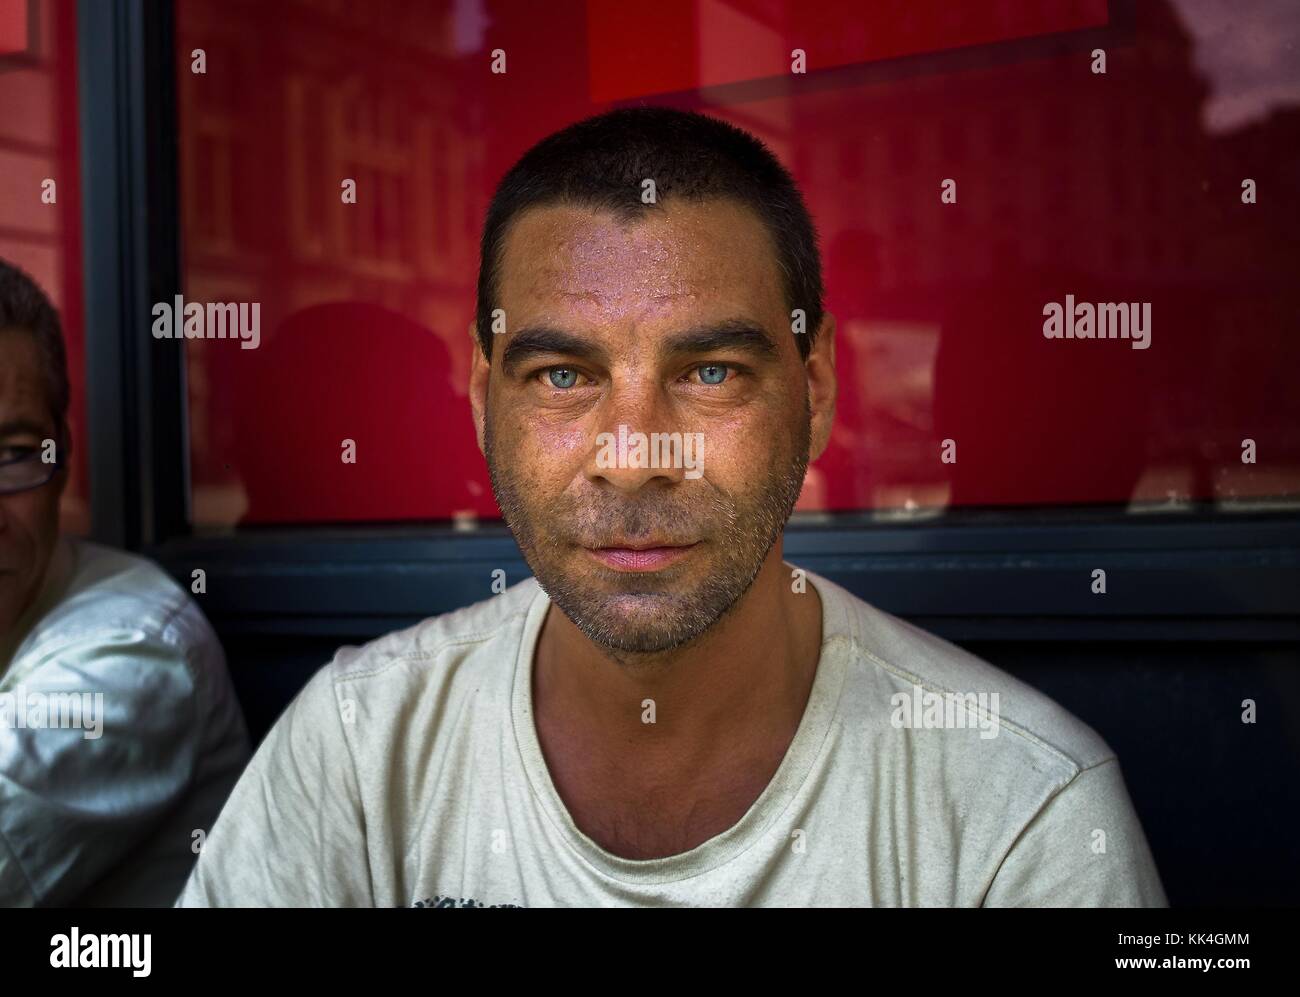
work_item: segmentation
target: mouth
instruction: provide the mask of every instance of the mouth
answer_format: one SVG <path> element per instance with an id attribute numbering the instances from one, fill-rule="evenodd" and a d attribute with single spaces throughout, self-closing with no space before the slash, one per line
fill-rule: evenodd
<path id="1" fill-rule="evenodd" d="M 682 559 L 698 546 L 699 542 L 685 545 L 645 544 L 633 544 L 586 549 L 591 556 L 606 566 L 623 571 L 645 572 L 659 570 Z"/>

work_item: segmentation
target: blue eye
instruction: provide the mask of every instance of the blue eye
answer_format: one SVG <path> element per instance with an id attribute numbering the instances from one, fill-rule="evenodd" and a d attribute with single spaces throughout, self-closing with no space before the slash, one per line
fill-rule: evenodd
<path id="1" fill-rule="evenodd" d="M 567 368 L 552 368 L 548 373 L 552 385 L 557 388 L 564 389 L 572 387 L 576 382 L 577 372 Z"/>
<path id="2" fill-rule="evenodd" d="M 698 370 L 700 371 L 702 383 L 714 385 L 723 383 L 726 379 L 727 370 L 726 366 L 715 364 L 701 366 Z"/>

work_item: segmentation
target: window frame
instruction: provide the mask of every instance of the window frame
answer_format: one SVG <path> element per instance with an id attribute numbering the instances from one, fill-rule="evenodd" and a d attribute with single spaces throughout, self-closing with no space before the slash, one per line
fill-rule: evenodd
<path id="1" fill-rule="evenodd" d="M 496 522 L 470 532 L 445 524 L 238 529 L 218 536 L 195 534 L 190 525 L 189 454 L 183 341 L 146 338 L 152 302 L 171 300 L 181 289 L 173 4 L 167 0 L 79 0 L 78 32 L 85 269 L 88 441 L 93 539 L 147 554 L 162 563 L 187 589 L 197 567 L 207 574 L 202 606 L 223 633 L 373 636 L 491 596 L 494 569 L 510 584 L 530 574 L 507 528 Z M 785 533 L 785 560 L 828 578 L 881 608 L 954 640 L 1300 640 L 1300 512 L 1215 513 L 1203 503 L 1184 511 L 1132 515 L 1119 506 L 1029 507 L 955 510 L 903 524 L 867 514 L 811 514 L 796 516 Z M 1091 593 L 1091 570 L 1107 569 L 1108 594 Z"/>

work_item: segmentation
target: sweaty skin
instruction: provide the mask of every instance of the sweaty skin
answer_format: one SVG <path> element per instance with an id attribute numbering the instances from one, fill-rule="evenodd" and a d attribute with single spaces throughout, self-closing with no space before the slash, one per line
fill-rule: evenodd
<path id="1" fill-rule="evenodd" d="M 504 244 L 498 306 L 505 310 L 506 331 L 494 338 L 490 362 L 476 345 L 469 387 L 478 436 L 503 513 L 534 573 L 553 601 L 538 641 L 532 677 L 536 728 L 553 781 L 579 828 L 613 853 L 633 859 L 683 852 L 735 824 L 768 784 L 794 736 L 815 677 L 821 641 L 821 600 L 811 585 L 797 593 L 782 558 L 781 532 L 797 499 L 807 466 L 827 445 L 835 401 L 833 316 L 826 314 L 808 361 L 800 360 L 772 242 L 757 215 L 732 201 L 668 201 L 629 225 L 608 214 L 570 205 L 528 209 L 515 219 Z M 597 436 L 627 432 L 704 434 L 703 474 L 687 479 L 684 468 L 601 467 Z M 690 546 L 664 565 L 637 572 L 613 565 L 593 548 Z M 688 331 L 756 329 L 767 350 L 742 341 L 668 348 Z M 540 328 L 569 338 L 518 355 Z M 654 723 L 642 722 L 649 699 L 654 703 Z"/>

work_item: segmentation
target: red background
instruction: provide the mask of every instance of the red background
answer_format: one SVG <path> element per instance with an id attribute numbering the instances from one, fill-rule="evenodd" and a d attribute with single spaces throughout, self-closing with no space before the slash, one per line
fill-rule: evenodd
<path id="1" fill-rule="evenodd" d="M 647 17 L 632 5 L 602 2 L 531 5 L 473 0 L 369 6 L 179 0 L 177 58 L 185 295 L 191 300 L 262 302 L 262 349 L 241 351 L 235 342 L 187 343 L 195 521 L 200 525 L 466 519 L 497 516 L 464 395 L 481 220 L 494 184 L 525 148 L 554 129 L 620 103 L 654 102 L 707 111 L 754 131 L 787 163 L 805 191 L 821 236 L 830 308 L 837 317 L 841 400 L 831 449 L 811 470 L 800 507 L 807 510 L 937 510 L 948 506 L 1215 501 L 1226 507 L 1300 495 L 1296 250 L 1300 101 L 1280 99 L 1230 124 L 1212 122 L 1212 104 L 1233 96 L 1213 57 L 1248 57 L 1260 34 L 1204 35 L 1181 3 L 783 2 L 668 3 Z M 32 269 L 63 309 L 74 373 L 74 433 L 83 411 L 73 5 L 47 3 L 42 52 L 0 55 L 1 254 Z M 1151 301 L 1153 346 L 1044 340 L 1041 308 L 1069 293 L 1081 301 Z M 67 509 L 74 524 L 85 518 L 84 474 L 77 470 Z M 40 177 L 60 178 L 58 210 L 39 205 Z M 341 178 L 358 180 L 359 204 L 340 203 Z M 340 464 L 342 438 L 358 440 L 358 464 Z M 807 51 L 807 75 L 788 73 L 791 49 Z M 939 203 L 942 179 L 958 181 L 958 203 Z M 1092 48 L 1107 50 L 1107 74 L 1090 72 Z M 1257 181 L 1258 204 L 1240 202 L 1244 177 Z M 939 461 L 943 439 L 957 440 L 958 463 Z M 1256 440 L 1259 463 L 1240 463 L 1244 438 Z M 506 50 L 508 73 L 490 73 L 492 50 Z M 192 49 L 205 50 L 207 74 L 190 72 Z"/>

